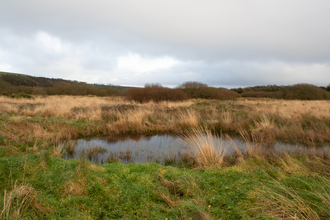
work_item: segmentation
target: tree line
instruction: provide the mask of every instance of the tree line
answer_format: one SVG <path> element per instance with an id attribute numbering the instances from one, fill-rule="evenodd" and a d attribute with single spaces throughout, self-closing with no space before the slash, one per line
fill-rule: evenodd
<path id="1" fill-rule="evenodd" d="M 259 86 L 243 88 L 237 88 L 229 90 L 224 88 L 220 88 L 210 87 L 204 83 L 191 81 L 185 82 L 175 88 L 168 88 L 156 83 L 147 83 L 144 88 L 133 88 L 110 85 L 92 84 L 88 84 L 83 82 L 71 81 L 60 79 L 53 79 L 42 77 L 35 77 L 18 74 L 0 74 L 0 94 L 15 97 L 27 97 L 23 95 L 19 96 L 14 94 L 45 95 L 80 95 L 109 96 L 123 96 L 130 100 L 141 102 L 147 102 L 151 100 L 156 101 L 179 101 L 189 99 L 207 99 L 224 100 L 235 99 L 241 97 L 266 98 L 297 100 L 326 100 L 330 99 L 330 84 L 326 87 L 319 87 L 309 84 L 299 84 L 288 86 L 279 86 L 275 85 Z"/>

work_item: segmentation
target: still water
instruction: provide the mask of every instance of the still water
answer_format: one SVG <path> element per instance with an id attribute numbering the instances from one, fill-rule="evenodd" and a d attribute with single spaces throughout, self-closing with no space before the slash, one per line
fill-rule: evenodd
<path id="1" fill-rule="evenodd" d="M 74 150 L 65 154 L 65 158 L 68 159 L 85 157 L 93 162 L 102 164 L 107 162 L 112 159 L 117 160 L 125 164 L 132 163 L 156 162 L 161 164 L 165 164 L 165 158 L 178 158 L 182 155 L 188 152 L 192 152 L 187 147 L 183 139 L 177 136 L 163 135 L 156 135 L 154 136 L 128 136 L 105 139 L 100 138 L 87 140 L 83 139 L 78 139 L 74 147 Z M 225 147 L 226 149 L 225 153 L 230 154 L 235 152 L 235 148 L 240 150 L 241 152 L 245 153 L 249 146 L 244 142 L 237 138 L 230 140 L 214 137 L 213 141 L 216 145 Z M 311 150 L 302 146 L 277 143 L 271 147 L 262 147 L 262 150 L 279 152 L 283 150 L 291 152 L 297 151 L 302 152 Z M 321 153 L 325 151 L 329 151 L 329 147 L 316 148 L 317 153 Z"/>

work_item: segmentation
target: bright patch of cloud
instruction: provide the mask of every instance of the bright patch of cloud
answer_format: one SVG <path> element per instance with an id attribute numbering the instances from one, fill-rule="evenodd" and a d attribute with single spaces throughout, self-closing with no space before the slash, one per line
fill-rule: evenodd
<path id="1" fill-rule="evenodd" d="M 0 71 L 9 72 L 19 72 L 19 70 L 6 63 L 0 63 Z"/>
<path id="2" fill-rule="evenodd" d="M 118 70 L 121 70 L 126 71 L 124 70 L 132 71 L 138 73 L 144 73 L 159 70 L 157 69 L 162 69 L 169 68 L 175 65 L 180 63 L 180 62 L 170 57 L 152 58 L 146 58 L 142 57 L 138 54 L 129 53 L 127 56 L 121 56 L 117 58 L 117 66 Z"/>
<path id="3" fill-rule="evenodd" d="M 52 36 L 49 34 L 45 32 L 39 32 L 35 35 L 35 39 L 44 49 L 45 50 L 49 52 L 61 53 L 65 52 L 69 50 L 70 46 L 69 44 L 63 43 L 61 42 L 60 38 Z"/>

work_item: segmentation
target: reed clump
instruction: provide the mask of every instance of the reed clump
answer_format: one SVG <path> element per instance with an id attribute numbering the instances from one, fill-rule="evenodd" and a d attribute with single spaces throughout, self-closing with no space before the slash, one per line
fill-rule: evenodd
<path id="1" fill-rule="evenodd" d="M 19 184 L 15 183 L 12 190 L 8 192 L 4 190 L 4 196 L 3 207 L 0 214 L 0 219 L 21 219 L 25 217 L 28 212 L 43 213 L 47 213 L 47 208 L 41 204 L 38 200 L 37 195 L 37 191 L 29 184 Z"/>
<path id="2" fill-rule="evenodd" d="M 259 190 L 261 210 L 273 217 L 283 219 L 326 219 L 330 218 L 330 182 L 328 178 L 320 177 L 315 180 L 303 180 L 299 178 L 295 179 L 297 186 L 298 185 L 304 189 L 296 188 L 286 184 L 285 182 L 272 179 L 266 183 L 262 183 L 262 188 Z"/>
<path id="3" fill-rule="evenodd" d="M 189 135 L 184 136 L 184 141 L 187 148 L 192 151 L 197 161 L 199 167 L 204 168 L 210 166 L 223 166 L 226 149 L 226 146 L 216 142 L 210 130 L 205 129 L 201 128 L 192 129 L 192 133 L 188 134 Z"/>

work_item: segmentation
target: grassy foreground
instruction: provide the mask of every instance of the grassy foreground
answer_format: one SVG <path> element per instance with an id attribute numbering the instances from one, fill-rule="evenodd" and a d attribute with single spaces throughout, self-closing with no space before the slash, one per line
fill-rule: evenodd
<path id="1" fill-rule="evenodd" d="M 58 158 L 53 158 L 46 155 L 34 154 L 33 155 L 14 157 L 2 157 L 0 161 L 1 175 L 1 219 L 135 219 L 275 219 L 279 218 L 288 219 L 330 219 L 330 189 L 329 172 L 330 164 L 318 158 L 301 157 L 300 159 L 290 157 L 280 158 L 271 163 L 260 157 L 252 157 L 233 166 L 223 168 L 215 167 L 210 167 L 200 170 L 163 166 L 153 163 L 123 165 L 119 163 L 113 163 L 102 166 L 98 166 L 82 159 L 68 161 Z"/>
<path id="2" fill-rule="evenodd" d="M 290 155 L 284 152 L 276 155 L 267 155 L 257 150 L 259 142 L 271 146 L 276 140 L 294 143 L 302 143 L 312 146 L 329 144 L 330 103 L 326 101 L 289 101 L 259 100 L 217 101 L 191 100 L 183 102 L 169 102 L 140 104 L 123 100 L 118 98 L 72 97 L 38 97 L 33 100 L 0 98 L 0 219 L 246 219 L 330 219 L 330 165 L 329 154 L 316 155 L 315 153 Z M 187 133 L 187 140 L 197 143 L 198 148 L 192 148 L 195 162 L 188 167 L 163 166 L 155 163 L 123 165 L 119 163 L 111 163 L 101 166 L 93 164 L 83 158 L 68 161 L 61 158 L 65 145 L 77 138 L 132 133 L 150 134 L 159 133 L 180 133 Z M 230 157 L 225 157 L 213 150 L 216 146 L 199 139 L 195 129 L 201 127 L 207 127 L 216 133 L 240 135 L 254 142 L 248 154 L 238 152 Z"/>

